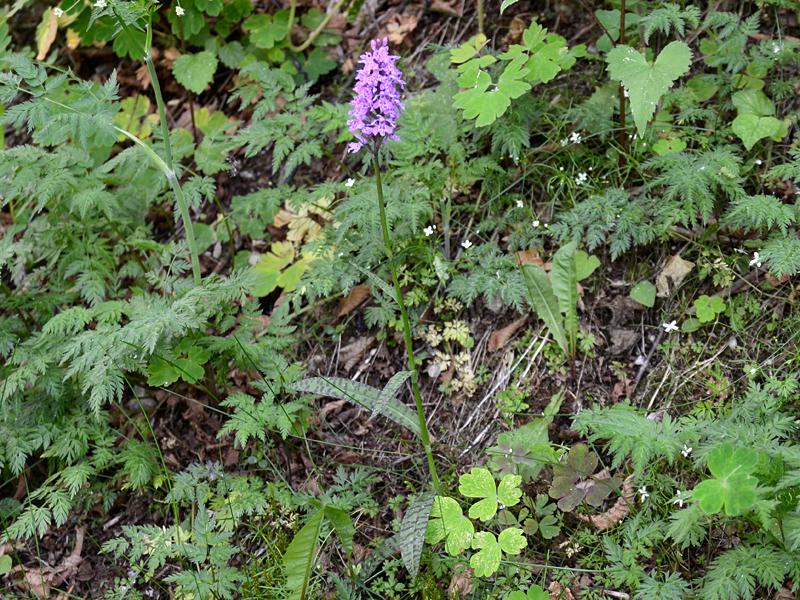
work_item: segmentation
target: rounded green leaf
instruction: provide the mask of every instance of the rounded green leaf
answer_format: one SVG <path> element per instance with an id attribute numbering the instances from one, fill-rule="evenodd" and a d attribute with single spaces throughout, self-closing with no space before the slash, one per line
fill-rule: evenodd
<path id="1" fill-rule="evenodd" d="M 522 494 L 522 490 L 520 489 L 521 481 L 521 476 L 512 474 L 505 474 L 498 485 L 497 497 L 500 502 L 507 507 L 516 505 L 520 501 Z"/>
<path id="2" fill-rule="evenodd" d="M 654 306 L 657 292 L 655 285 L 649 281 L 644 280 L 638 283 L 631 289 L 630 296 L 633 300 L 646 307 L 651 308 Z"/>
<path id="3" fill-rule="evenodd" d="M 459 492 L 464 496 L 470 498 L 484 498 L 471 506 L 468 513 L 471 518 L 479 519 L 485 522 L 489 520 L 496 514 L 497 508 L 497 496 L 494 478 L 487 468 L 479 467 L 473 467 L 469 473 L 462 474 L 459 480 Z"/>
<path id="4" fill-rule="evenodd" d="M 521 529 L 513 527 L 510 527 L 502 530 L 498 537 L 498 542 L 503 552 L 510 555 L 518 555 L 527 545 L 527 541 Z"/>
<path id="5" fill-rule="evenodd" d="M 175 78 L 183 87 L 197 94 L 201 93 L 212 81 L 217 67 L 217 57 L 212 51 L 202 51 L 195 54 L 184 54 L 178 57 L 173 64 L 173 74 Z"/>
<path id="6" fill-rule="evenodd" d="M 481 577 L 489 577 L 495 573 L 499 567 L 502 553 L 501 548 L 493 534 L 489 532 L 480 532 L 475 535 L 472 543 L 472 547 L 480 550 L 470 558 L 470 564 L 476 576 Z"/>

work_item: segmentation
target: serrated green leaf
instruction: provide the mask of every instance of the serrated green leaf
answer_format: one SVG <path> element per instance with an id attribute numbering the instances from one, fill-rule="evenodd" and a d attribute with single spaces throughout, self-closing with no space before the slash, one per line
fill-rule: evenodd
<path id="1" fill-rule="evenodd" d="M 175 78 L 183 87 L 197 94 L 202 93 L 212 81 L 217 68 L 217 59 L 216 54 L 210 51 L 205 50 L 198 53 L 192 54 L 183 54 L 174 61 L 172 70 Z"/>
<path id="2" fill-rule="evenodd" d="M 459 492 L 464 496 L 470 498 L 481 498 L 483 499 L 473 504 L 469 510 L 469 516 L 474 519 L 476 518 L 485 522 L 491 519 L 497 513 L 497 492 L 494 478 L 488 469 L 480 467 L 473 467 L 469 473 L 462 474 L 459 478 Z"/>
<path id="3" fill-rule="evenodd" d="M 281 10 L 271 15 L 263 13 L 252 15 L 245 20 L 242 26 L 244 31 L 248 33 L 250 40 L 255 47 L 268 50 L 273 49 L 276 44 L 285 39 L 289 32 L 289 14 L 287 10 Z"/>
<path id="4" fill-rule="evenodd" d="M 463 515 L 462 509 L 455 499 L 447 497 L 438 496 L 434 499 L 426 532 L 426 542 L 433 544 L 445 539 L 445 549 L 452 557 L 460 554 L 471 545 L 474 534 L 474 527 L 469 519 Z"/>
<path id="5" fill-rule="evenodd" d="M 470 558 L 470 565 L 476 577 L 489 577 L 493 575 L 499 567 L 502 554 L 501 548 L 493 534 L 489 532 L 478 532 L 474 537 L 472 544 L 473 549 L 480 550 Z"/>
<path id="6" fill-rule="evenodd" d="M 451 49 L 450 54 L 450 62 L 454 64 L 459 64 L 467 62 L 475 56 L 485 45 L 488 41 L 488 38 L 483 34 L 478 34 L 471 38 L 466 42 L 457 48 Z"/>
<path id="7" fill-rule="evenodd" d="M 649 63 L 641 53 L 629 46 L 618 45 L 607 54 L 608 70 L 610 78 L 623 84 L 628 91 L 631 109 L 638 132 L 643 135 L 648 121 L 652 118 L 658 101 L 672 86 L 676 80 L 687 72 L 691 63 L 692 54 L 688 45 L 680 41 L 673 41 L 663 49 L 653 64 Z"/>
<path id="8" fill-rule="evenodd" d="M 498 543 L 503 552 L 510 555 L 518 555 L 527 545 L 527 541 L 521 529 L 514 527 L 509 527 L 500 532 L 498 539 Z"/>

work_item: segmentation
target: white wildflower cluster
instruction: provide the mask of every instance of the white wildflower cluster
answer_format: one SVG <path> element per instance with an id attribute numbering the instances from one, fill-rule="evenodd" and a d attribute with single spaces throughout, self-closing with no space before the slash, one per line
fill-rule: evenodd
<path id="1" fill-rule="evenodd" d="M 185 14 L 185 10 L 179 5 L 177 5 L 175 9 L 175 12 L 178 17 L 180 17 L 184 15 Z"/>
<path id="2" fill-rule="evenodd" d="M 62 17 L 64 14 L 64 10 L 59 7 L 57 7 L 53 9 L 53 14 L 58 18 Z"/>
<path id="3" fill-rule="evenodd" d="M 430 237 L 437 230 L 437 226 L 434 224 L 428 226 L 423 229 L 423 232 L 426 237 Z"/>
<path id="4" fill-rule="evenodd" d="M 588 173 L 584 172 L 580 172 L 575 178 L 575 184 L 579 186 L 582 185 L 588 181 Z"/>
<path id="5" fill-rule="evenodd" d="M 564 147 L 571 143 L 572 144 L 580 144 L 583 140 L 582 135 L 576 131 L 571 133 L 568 137 L 560 140 L 560 146 Z"/>
<path id="6" fill-rule="evenodd" d="M 754 252 L 753 257 L 749 262 L 749 266 L 754 266 L 758 268 L 762 268 L 762 260 L 758 252 Z"/>
<path id="7" fill-rule="evenodd" d="M 667 334 L 671 333 L 675 331 L 678 331 L 679 328 L 676 319 L 672 321 L 667 323 L 662 323 L 662 327 Z"/>

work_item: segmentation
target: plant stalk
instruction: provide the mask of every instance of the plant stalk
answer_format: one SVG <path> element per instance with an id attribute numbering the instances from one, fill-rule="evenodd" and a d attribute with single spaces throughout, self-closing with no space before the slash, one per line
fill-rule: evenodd
<path id="1" fill-rule="evenodd" d="M 620 133 L 620 144 L 623 149 L 625 149 L 627 144 L 626 131 L 626 101 L 623 84 L 620 82 L 619 91 Z M 620 29 L 619 36 L 619 44 L 626 44 L 625 34 L 626 18 L 625 14 L 626 8 L 626 4 L 625 0 L 620 0 L 620 18 L 619 25 Z"/>
<path id="2" fill-rule="evenodd" d="M 377 149 L 373 149 L 373 163 L 380 214 L 380 219 L 385 251 L 389 264 L 397 301 L 400 309 L 407 359 L 407 366 L 411 374 L 411 383 L 420 429 L 422 444 L 427 458 L 428 466 L 434 488 L 440 494 L 441 486 L 432 452 L 431 446 L 418 379 L 418 373 L 413 351 L 413 341 L 410 323 L 398 277 L 386 214 L 385 202 L 383 193 L 380 167 Z"/>

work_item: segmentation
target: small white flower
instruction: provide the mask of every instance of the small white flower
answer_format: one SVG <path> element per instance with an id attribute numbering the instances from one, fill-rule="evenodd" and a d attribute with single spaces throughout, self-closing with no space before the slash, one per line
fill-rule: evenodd
<path id="1" fill-rule="evenodd" d="M 688 447 L 688 446 L 684 444 L 681 454 L 685 457 L 688 458 L 691 453 L 692 453 L 693 449 L 692 447 Z"/>
<path id="2" fill-rule="evenodd" d="M 760 166 L 764 163 L 763 162 L 761 159 L 756 159 L 754 162 L 755 165 Z"/>
<path id="3" fill-rule="evenodd" d="M 568 139 L 566 138 L 564 138 L 560 140 L 560 145 L 563 147 L 567 146 L 568 142 Z"/>
<path id="4" fill-rule="evenodd" d="M 53 9 L 53 14 L 58 18 L 62 17 L 64 15 L 64 11 L 59 7 L 57 7 Z"/>
<path id="5" fill-rule="evenodd" d="M 666 333 L 668 334 L 679 329 L 676 321 L 674 320 L 668 323 L 663 323 L 662 326 L 665 332 Z"/>
<path id="6" fill-rule="evenodd" d="M 755 267 L 760 268 L 762 267 L 762 263 L 761 258 L 758 252 L 754 252 L 753 257 L 749 262 L 749 266 L 757 266 Z"/>
<path id="7" fill-rule="evenodd" d="M 534 228 L 538 228 L 540 225 L 540 221 L 538 220 L 534 220 L 532 223 Z"/>
<path id="8" fill-rule="evenodd" d="M 523 201 L 518 199 L 517 201 L 516 199 L 516 206 L 519 208 L 523 208 L 524 204 L 523 205 Z"/>
<path id="9" fill-rule="evenodd" d="M 464 239 L 466 240 L 462 241 L 461 246 L 465 249 L 469 249 L 473 245 L 471 241 L 468 239 Z"/>
<path id="10" fill-rule="evenodd" d="M 687 492 L 678 490 L 680 491 L 677 491 L 675 499 L 673 499 L 673 503 L 679 506 L 679 508 L 683 508 L 684 503 L 686 499 L 687 493 Z"/>
<path id="11" fill-rule="evenodd" d="M 175 12 L 178 17 L 182 16 L 185 14 L 185 10 L 179 5 L 175 7 Z"/>
<path id="12" fill-rule="evenodd" d="M 355 179 L 351 178 L 348 179 L 347 179 L 344 185 L 348 188 L 354 187 Z"/>
<path id="13" fill-rule="evenodd" d="M 93 6 L 97 9 L 104 9 L 107 5 L 107 4 L 106 0 L 96 0 Z"/>
<path id="14" fill-rule="evenodd" d="M 649 496 L 649 492 L 647 490 L 646 486 L 643 486 L 638 489 L 638 493 L 640 496 L 640 501 L 642 502 L 646 501 Z"/>
<path id="15" fill-rule="evenodd" d="M 580 144 L 582 141 L 582 137 L 580 133 L 576 132 L 572 132 L 572 133 L 569 138 L 571 143 L 576 144 Z"/>
<path id="16" fill-rule="evenodd" d="M 581 185 L 585 183 L 588 179 L 588 174 L 585 172 L 581 172 L 576 176 L 575 181 L 576 185 Z"/>
<path id="17" fill-rule="evenodd" d="M 433 226 L 426 226 L 423 231 L 426 237 L 430 237 L 433 234 L 434 230 Z"/>
<path id="18" fill-rule="evenodd" d="M 629 91 L 627 88 L 623 87 L 623 94 L 625 98 L 629 98 Z"/>

